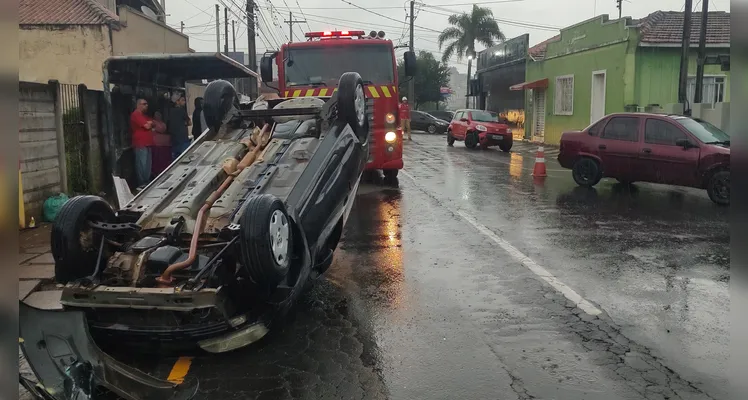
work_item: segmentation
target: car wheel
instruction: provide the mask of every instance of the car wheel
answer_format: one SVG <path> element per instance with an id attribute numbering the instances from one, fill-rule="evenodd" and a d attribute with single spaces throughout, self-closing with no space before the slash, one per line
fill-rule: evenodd
<path id="1" fill-rule="evenodd" d="M 464 142 L 466 147 L 472 149 L 474 149 L 478 144 L 478 138 L 476 133 L 468 132 L 465 138 Z"/>
<path id="2" fill-rule="evenodd" d="M 352 72 L 347 72 L 340 77 L 338 88 L 338 118 L 348 124 L 358 135 L 365 129 L 367 121 L 366 108 L 366 98 L 362 79 L 358 73 Z"/>
<path id="3" fill-rule="evenodd" d="M 290 268 L 293 249 L 293 228 L 282 201 L 273 195 L 264 194 L 250 198 L 240 221 L 240 240 L 241 260 L 253 281 L 264 288 L 275 288 L 286 276 Z"/>
<path id="4" fill-rule="evenodd" d="M 582 158 L 577 160 L 573 166 L 572 171 L 573 178 L 578 185 L 586 187 L 591 187 L 597 184 L 601 178 L 601 173 L 599 165 L 595 160 L 588 158 Z"/>
<path id="5" fill-rule="evenodd" d="M 397 169 L 390 169 L 386 170 L 383 170 L 383 174 L 385 178 L 390 178 L 390 179 L 394 178 L 398 176 L 399 170 Z"/>
<path id="6" fill-rule="evenodd" d="M 507 143 L 503 143 L 499 145 L 499 148 L 504 152 L 509 152 L 511 149 L 513 144 L 512 143 L 506 144 Z"/>
<path id="7" fill-rule="evenodd" d="M 427 132 L 430 134 L 435 134 L 436 132 L 436 126 L 434 125 L 429 125 L 427 128 Z"/>
<path id="8" fill-rule="evenodd" d="M 203 111 L 204 118 L 207 126 L 215 131 L 219 129 L 225 118 L 235 103 L 237 98 L 236 91 L 232 84 L 224 80 L 217 80 L 210 83 L 206 88 L 203 96 L 204 100 Z"/>
<path id="9" fill-rule="evenodd" d="M 726 170 L 722 170 L 714 173 L 710 178 L 707 185 L 707 192 L 711 200 L 717 204 L 722 205 L 730 205 L 730 173 Z"/>
<path id="10" fill-rule="evenodd" d="M 63 284 L 87 277 L 94 273 L 97 264 L 102 233 L 95 230 L 89 226 L 89 222 L 113 222 L 115 218 L 115 213 L 106 201 L 99 197 L 86 195 L 74 197 L 65 203 L 60 210 L 52 226 L 51 235 L 51 247 L 53 258 L 55 262 L 55 277 L 56 281 Z"/>
<path id="11" fill-rule="evenodd" d="M 453 146 L 455 139 L 452 135 L 452 134 L 451 130 L 448 130 L 447 133 L 447 143 L 449 147 Z"/>

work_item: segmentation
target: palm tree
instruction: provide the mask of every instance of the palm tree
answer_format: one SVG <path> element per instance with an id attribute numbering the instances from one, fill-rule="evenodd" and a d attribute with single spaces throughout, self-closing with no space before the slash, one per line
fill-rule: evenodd
<path id="1" fill-rule="evenodd" d="M 443 30 L 438 38 L 439 48 L 441 51 L 444 44 L 451 41 L 443 50 L 442 61 L 447 62 L 454 54 L 460 61 L 464 57 L 468 57 L 468 84 L 470 80 L 472 59 L 475 57 L 475 43 L 477 42 L 487 47 L 493 46 L 497 42 L 505 41 L 505 36 L 494 19 L 492 11 L 488 8 L 480 7 L 474 4 L 470 13 L 454 14 L 448 17 L 448 21 L 451 26 Z M 466 96 L 466 107 L 469 107 L 469 98 Z"/>

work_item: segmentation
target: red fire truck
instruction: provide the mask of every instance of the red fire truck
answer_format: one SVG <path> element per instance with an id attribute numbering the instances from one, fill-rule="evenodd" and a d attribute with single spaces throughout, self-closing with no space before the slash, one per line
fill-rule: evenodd
<path id="1" fill-rule="evenodd" d="M 282 45 L 280 51 L 265 55 L 261 61 L 261 74 L 264 82 L 273 81 L 273 59 L 277 67 L 279 95 L 283 97 L 330 96 L 337 90 L 336 86 L 341 75 L 346 72 L 358 72 L 364 81 L 367 98 L 373 100 L 373 119 L 370 138 L 370 155 L 366 170 L 382 170 L 386 177 L 395 177 L 403 167 L 402 152 L 402 135 L 398 113 L 399 98 L 397 64 L 392 41 L 384 39 L 385 33 L 372 31 L 367 37 L 364 31 L 327 31 L 305 33 L 306 41 L 289 43 Z M 405 55 L 406 76 L 413 76 L 415 69 L 415 55 L 408 51 Z"/>

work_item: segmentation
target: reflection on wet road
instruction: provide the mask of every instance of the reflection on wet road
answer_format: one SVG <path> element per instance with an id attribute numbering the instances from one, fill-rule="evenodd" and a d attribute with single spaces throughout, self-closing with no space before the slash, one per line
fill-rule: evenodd
<path id="1" fill-rule="evenodd" d="M 416 135 L 405 151 L 406 168 L 398 183 L 362 183 L 334 263 L 325 278 L 310 291 L 285 325 L 256 346 L 223 356 L 195 356 L 188 377 L 200 379 L 200 399 L 631 399 L 721 399 L 727 397 L 729 246 L 728 211 L 713 205 L 701 191 L 644 184 L 626 187 L 604 180 L 592 191 L 576 187 L 569 173 L 560 168 L 551 152 L 545 152 L 549 177 L 541 184 L 531 178 L 535 149 L 518 142 L 512 152 L 467 150 L 459 143 L 448 149 L 443 136 Z M 570 295 L 558 289 L 565 286 L 603 313 L 595 317 L 584 311 Z M 174 359 L 163 359 L 152 373 L 166 377 Z"/>

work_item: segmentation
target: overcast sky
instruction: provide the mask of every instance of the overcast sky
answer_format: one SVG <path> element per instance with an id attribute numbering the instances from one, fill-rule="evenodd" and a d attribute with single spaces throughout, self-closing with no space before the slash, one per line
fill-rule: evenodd
<path id="1" fill-rule="evenodd" d="M 612 18 L 619 16 L 615 0 L 478 0 L 471 2 L 464 0 L 424 0 L 416 3 L 415 49 L 433 51 L 438 59 L 441 55 L 437 41 L 438 33 L 447 26 L 447 19 L 451 11 L 469 11 L 473 3 L 492 9 L 493 13 L 506 37 L 510 38 L 529 33 L 531 46 L 555 35 L 560 27 L 569 26 L 597 15 L 607 14 Z M 293 19 L 308 22 L 294 25 L 295 41 L 303 37 L 303 32 L 342 29 L 383 30 L 396 44 L 408 44 L 406 9 L 410 1 L 391 0 L 255 0 L 260 8 L 259 21 L 260 35 L 257 39 L 258 54 L 267 49 L 277 49 L 281 43 L 288 41 L 289 27 L 284 21 L 288 19 L 289 8 L 293 13 Z M 215 4 L 220 4 L 221 36 L 221 48 L 223 48 L 223 4 L 228 5 L 233 11 L 228 18 L 236 20 L 236 51 L 247 51 L 246 22 L 239 22 L 238 17 L 246 20 L 244 11 L 246 0 L 166 0 L 167 23 L 178 29 L 182 20 L 185 25 L 185 33 L 190 36 L 190 46 L 197 51 L 214 51 L 216 47 L 215 20 Z M 656 10 L 683 11 L 685 0 L 623 0 L 623 15 L 635 18 L 641 18 Z M 730 11 L 730 0 L 709 0 L 710 11 Z M 465 73 L 467 61 L 452 59 L 449 63 Z M 693 0 L 695 12 L 701 10 L 701 0 Z M 231 38 L 228 46 L 232 49 Z"/>

